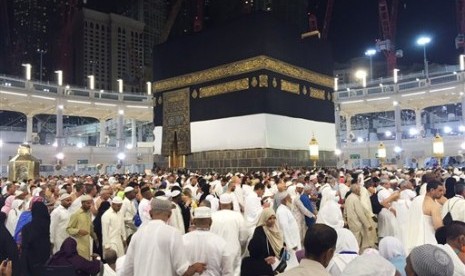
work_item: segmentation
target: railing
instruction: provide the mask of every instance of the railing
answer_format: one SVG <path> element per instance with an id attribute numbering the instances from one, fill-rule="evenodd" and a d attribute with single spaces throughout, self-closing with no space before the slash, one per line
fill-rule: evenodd
<path id="1" fill-rule="evenodd" d="M 55 97 L 59 95 L 66 97 L 70 96 L 79 98 L 108 100 L 122 102 L 146 103 L 151 101 L 152 95 L 145 95 L 129 93 L 119 93 L 114 91 L 92 90 L 84 88 L 61 86 L 44 82 L 29 81 L 17 78 L 5 76 L 0 76 L 0 88 L 5 88 L 10 89 L 16 93 L 27 92 L 37 95 L 38 94 L 45 96 Z"/>
<path id="2" fill-rule="evenodd" d="M 367 96 L 384 96 L 393 95 L 396 90 L 396 85 L 398 93 L 408 92 L 415 89 L 424 88 L 428 87 L 430 89 L 437 85 L 451 84 L 463 81 L 464 79 L 463 73 L 450 72 L 450 73 L 443 75 L 432 77 L 427 80 L 425 79 L 418 79 L 401 82 L 400 80 L 397 84 L 391 83 L 386 84 L 378 83 L 374 86 L 363 88 L 354 88 L 356 89 L 347 88 L 345 91 L 341 90 L 334 92 L 335 98 L 337 100 L 346 100 L 360 98 Z"/>

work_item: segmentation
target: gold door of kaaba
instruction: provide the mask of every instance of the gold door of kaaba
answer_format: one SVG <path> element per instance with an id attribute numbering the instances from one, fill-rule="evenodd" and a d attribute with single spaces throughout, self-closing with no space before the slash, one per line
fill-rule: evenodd
<path id="1" fill-rule="evenodd" d="M 169 168 L 181 168 L 185 167 L 185 156 L 191 153 L 190 128 L 190 115 L 189 88 L 163 93 L 163 123 L 162 146 L 162 155 L 168 158 Z"/>

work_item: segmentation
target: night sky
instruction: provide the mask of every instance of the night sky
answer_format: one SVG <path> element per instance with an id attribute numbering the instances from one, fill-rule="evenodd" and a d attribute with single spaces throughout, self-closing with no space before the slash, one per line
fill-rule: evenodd
<path id="1" fill-rule="evenodd" d="M 420 34 L 429 34 L 433 39 L 426 50 L 430 62 L 442 64 L 457 64 L 459 52 L 455 48 L 455 38 L 457 34 L 457 29 L 455 9 L 455 0 L 400 0 L 397 33 L 397 49 L 402 49 L 405 56 L 397 61 L 401 64 L 421 63 L 423 59 L 423 53 L 422 48 L 416 45 L 416 40 Z M 378 0 L 335 0 L 333 16 L 329 38 L 333 44 L 335 62 L 345 62 L 354 57 L 363 56 L 366 49 L 374 46 L 375 39 L 381 38 L 381 34 L 378 17 Z M 384 60 L 383 54 L 378 54 L 374 59 Z"/>

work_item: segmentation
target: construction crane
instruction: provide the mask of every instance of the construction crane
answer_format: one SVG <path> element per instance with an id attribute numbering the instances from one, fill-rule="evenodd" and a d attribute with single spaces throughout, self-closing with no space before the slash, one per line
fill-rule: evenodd
<path id="1" fill-rule="evenodd" d="M 465 0 L 456 0 L 456 10 L 457 24 L 458 34 L 455 40 L 456 49 L 461 49 L 463 53 L 464 51 L 465 53 Z"/>
<path id="2" fill-rule="evenodd" d="M 199 32 L 203 29 L 204 17 L 204 0 L 196 0 L 196 14 L 194 20 L 193 28 L 194 32 Z"/>
<path id="3" fill-rule="evenodd" d="M 172 28 L 174 24 L 178 14 L 181 8 L 183 0 L 175 0 L 174 4 L 171 7 L 170 13 L 169 14 L 164 28 L 161 34 L 159 44 L 166 42 L 168 38 Z"/>
<path id="4" fill-rule="evenodd" d="M 399 0 L 392 0 L 391 5 L 390 11 L 387 0 L 379 0 L 378 4 L 379 16 L 379 21 L 381 29 L 382 35 L 382 39 L 376 41 L 376 46 L 377 50 L 383 52 L 386 58 L 387 67 L 388 73 L 393 72 L 397 65 L 397 56 L 402 52 L 396 53 L 395 42 L 396 31 L 397 25 L 397 20 L 398 8 Z"/>
<path id="5" fill-rule="evenodd" d="M 322 39 L 326 40 L 328 36 L 330 24 L 332 16 L 332 13 L 334 5 L 334 0 L 328 0 L 327 2 L 323 25 L 320 33 L 319 29 L 317 16 L 318 2 L 314 0 L 309 2 L 308 20 L 309 26 L 309 32 L 305 34 L 301 37 L 306 37 L 316 35 Z"/>

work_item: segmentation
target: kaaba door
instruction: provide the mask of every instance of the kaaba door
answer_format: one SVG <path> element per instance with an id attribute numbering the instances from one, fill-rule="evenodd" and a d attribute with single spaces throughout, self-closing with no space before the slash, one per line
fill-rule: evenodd
<path id="1" fill-rule="evenodd" d="M 189 89 L 182 89 L 163 94 L 163 123 L 162 146 L 162 155 L 167 156 L 169 161 L 168 168 L 185 168 L 185 163 L 186 155 L 190 154 L 191 145 L 190 140 L 190 118 Z"/>
<path id="2" fill-rule="evenodd" d="M 172 143 L 170 148 L 169 163 L 169 168 L 185 168 L 185 155 L 180 155 L 178 149 L 178 143 L 177 134 L 175 131 L 174 136 L 173 143 Z"/>

